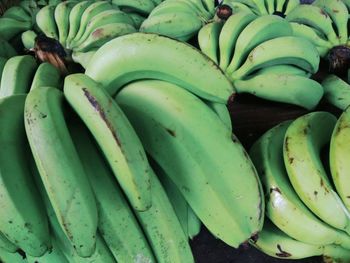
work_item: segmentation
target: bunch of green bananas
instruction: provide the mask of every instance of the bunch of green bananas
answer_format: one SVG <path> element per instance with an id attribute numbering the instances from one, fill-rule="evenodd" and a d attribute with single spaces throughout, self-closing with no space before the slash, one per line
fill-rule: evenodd
<path id="1" fill-rule="evenodd" d="M 76 62 L 80 62 L 84 65 L 94 52 L 102 45 L 110 40 L 119 36 L 135 32 L 138 25 L 138 21 L 134 21 L 133 17 L 122 11 L 120 8 L 109 1 L 78 1 L 73 0 L 69 1 L 65 1 L 54 4 L 49 4 L 40 9 L 36 16 L 36 24 L 40 31 L 47 37 L 55 39 L 65 48 L 68 54 L 73 53 L 72 57 Z M 30 31 L 23 34 L 22 38 L 24 46 L 29 49 L 33 48 L 35 43 L 36 33 Z"/>
<path id="2" fill-rule="evenodd" d="M 201 51 L 218 64 L 232 82 L 238 93 L 249 93 L 265 99 L 297 105 L 310 109 L 316 107 L 323 95 L 323 90 L 321 84 L 308 78 L 318 71 L 320 59 L 319 53 L 313 44 L 304 38 L 293 35 L 293 30 L 289 22 L 277 15 L 267 15 L 257 16 L 252 13 L 241 11 L 230 16 L 225 23 L 214 21 L 203 26 L 198 33 L 198 41 Z"/>
<path id="3" fill-rule="evenodd" d="M 276 14 L 283 16 L 287 14 L 292 10 L 299 5 L 302 0 L 246 0 L 223 0 L 220 4 L 231 6 L 233 13 L 239 12 L 240 11 L 244 11 L 253 13 L 257 15 Z"/>
<path id="4" fill-rule="evenodd" d="M 350 147 L 348 143 L 350 139 L 350 107 L 337 120 L 335 116 L 327 112 L 318 111 L 307 114 L 292 121 L 286 121 L 270 129 L 255 142 L 250 151 L 250 155 L 257 169 L 263 184 L 266 196 L 266 215 L 269 219 L 265 224 L 257 242 L 251 241 L 254 246 L 273 257 L 297 259 L 321 254 L 341 260 L 336 262 L 350 262 L 350 215 L 349 211 L 350 205 L 349 198 L 350 194 L 348 186 L 349 179 L 349 161 Z M 328 177 L 327 168 L 322 164 L 321 151 L 330 144 L 325 163 L 329 163 L 330 172 Z"/>
<path id="5" fill-rule="evenodd" d="M 19 1 L 18 5 L 16 5 L 4 8 L 4 13 L 0 17 L 0 37 L 6 40 L 10 40 L 21 33 L 32 28 L 35 22 L 34 19 L 35 15 L 38 10 L 38 7 L 35 1 L 31 1 Z M 0 8 L 1 10 L 1 3 Z"/>

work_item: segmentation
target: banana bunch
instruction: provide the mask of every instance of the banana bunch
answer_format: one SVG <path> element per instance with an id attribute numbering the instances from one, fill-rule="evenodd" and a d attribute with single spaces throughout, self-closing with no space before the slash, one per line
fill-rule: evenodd
<path id="1" fill-rule="evenodd" d="M 325 112 L 313 112 L 300 117 L 292 121 L 286 121 L 270 129 L 255 142 L 249 152 L 260 176 L 266 195 L 266 209 L 265 214 L 269 220 L 266 221 L 258 240 L 251 240 L 252 244 L 264 252 L 274 257 L 296 259 L 322 254 L 328 257 L 341 259 L 341 262 L 350 262 L 350 214 L 349 191 L 346 186 L 349 178 L 347 167 L 350 146 L 346 143 L 349 139 L 350 110 L 346 110 L 338 120 L 332 114 Z M 330 170 L 329 176 L 321 158 L 321 151 L 328 145 L 330 145 L 328 154 Z"/>
<path id="2" fill-rule="evenodd" d="M 35 22 L 34 19 L 35 15 L 38 10 L 38 7 L 35 1 L 25 0 L 27 1 L 19 1 L 19 3 L 13 6 L 8 6 L 4 2 L 3 13 L 0 12 L 0 35 L 1 39 L 10 40 L 16 36 L 29 29 L 33 28 Z M 2 10 L 1 4 L 0 6 L 0 11 Z"/>
<path id="3" fill-rule="evenodd" d="M 216 8 L 214 0 L 165 0 L 155 7 L 140 27 L 140 31 L 143 32 L 154 33 L 167 36 L 178 40 L 185 41 L 196 35 L 200 28 L 208 22 L 214 17 Z"/>
<path id="4" fill-rule="evenodd" d="M 214 21 L 203 26 L 198 33 L 198 41 L 200 49 L 224 71 L 238 93 L 249 93 L 265 99 L 297 105 L 309 109 L 315 108 L 323 95 L 322 85 L 308 77 L 318 71 L 320 57 L 317 50 L 313 44 L 304 38 L 293 35 L 293 28 L 285 19 L 274 15 L 267 15 L 257 16 L 251 12 L 241 11 L 230 16 L 225 23 Z"/>
<path id="5" fill-rule="evenodd" d="M 134 20 L 126 13 L 121 10 L 115 5 L 108 1 L 81 1 L 69 0 L 54 4 L 49 4 L 40 9 L 36 16 L 36 23 L 42 34 L 50 38 L 57 40 L 65 49 L 65 53 L 69 55 L 73 52 L 73 61 L 85 63 L 83 57 L 86 57 L 86 54 L 90 54 L 89 57 L 101 46 L 110 40 L 119 36 L 131 33 L 136 31 L 136 26 Z M 31 34 L 24 42 L 25 46 L 33 45 L 35 35 Z"/>
<path id="6" fill-rule="evenodd" d="M 286 19 L 290 22 L 293 29 L 294 35 L 303 37 L 311 41 L 317 48 L 321 56 L 328 59 L 333 67 L 337 68 L 342 65 L 336 65 L 341 62 L 337 61 L 341 58 L 341 54 L 337 54 L 340 47 L 346 47 L 348 44 L 349 33 L 348 31 L 349 3 L 346 1 L 315 0 L 312 4 L 305 4 L 299 5 L 286 15 Z"/>
<path id="7" fill-rule="evenodd" d="M 233 13 L 239 12 L 240 11 L 244 11 L 256 14 L 257 15 L 262 15 L 273 14 L 278 15 L 283 17 L 293 10 L 296 7 L 300 5 L 300 0 L 223 0 L 220 5 L 226 5 L 231 8 Z"/>

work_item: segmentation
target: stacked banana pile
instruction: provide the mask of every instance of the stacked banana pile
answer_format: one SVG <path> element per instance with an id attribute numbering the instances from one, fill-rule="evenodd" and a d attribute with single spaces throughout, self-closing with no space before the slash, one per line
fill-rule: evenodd
<path id="1" fill-rule="evenodd" d="M 309 113 L 294 120 L 284 122 L 267 131 L 251 148 L 250 155 L 261 177 L 265 192 L 266 200 L 266 214 L 268 220 L 257 242 L 252 244 L 266 253 L 276 257 L 300 258 L 323 254 L 335 258 L 339 257 L 344 262 L 350 262 L 350 237 L 349 190 L 347 186 L 349 179 L 348 160 L 350 152 L 350 146 L 346 143 L 350 141 L 350 109 L 347 109 L 338 119 L 330 113 L 321 111 Z"/>
<path id="2" fill-rule="evenodd" d="M 0 262 L 79 263 L 88 262 L 188 263 L 195 262 L 189 243 L 200 231 L 202 224 L 217 238 L 233 248 L 249 243 L 272 257 L 298 259 L 318 255 L 335 262 L 350 262 L 350 201 L 348 158 L 350 154 L 350 84 L 344 81 L 350 62 L 348 21 L 350 1 L 318 0 L 305 4 L 292 0 L 145 0 L 79 1 L 44 0 L 40 1 L 0 1 L 0 196 Z M 288 103 L 309 110 L 316 109 L 322 99 L 344 111 L 340 118 L 325 111 L 311 112 L 294 120 L 284 122 L 270 129 L 247 151 L 233 133 L 230 113 L 226 105 L 242 93 L 247 93 L 274 102 Z M 322 81 L 316 81 L 313 76 L 320 71 L 320 60 L 329 61 L 330 71 Z"/>

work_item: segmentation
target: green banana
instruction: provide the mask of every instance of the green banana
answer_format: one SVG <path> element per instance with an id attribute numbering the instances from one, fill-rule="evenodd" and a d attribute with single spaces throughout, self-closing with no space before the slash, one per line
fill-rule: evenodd
<path id="1" fill-rule="evenodd" d="M 157 177 L 151 168 L 150 176 L 152 193 L 152 205 L 147 211 L 139 211 L 135 210 L 135 212 L 152 248 L 158 263 L 172 263 L 183 262 L 194 263 L 194 259 L 190 247 L 172 206 L 164 190 Z"/>
<path id="2" fill-rule="evenodd" d="M 75 46 L 75 43 L 80 40 L 80 39 L 84 33 L 88 24 L 93 18 L 95 16 L 104 11 L 112 9 L 118 9 L 115 5 L 113 8 L 113 6 L 110 2 L 106 1 L 99 1 L 95 2 L 92 2 L 84 11 L 81 16 L 79 28 L 76 34 L 70 43 L 70 46 Z"/>
<path id="3" fill-rule="evenodd" d="M 0 248 L 6 251 L 11 253 L 15 253 L 17 251 L 18 247 L 8 240 L 4 234 L 0 232 Z"/>
<path id="4" fill-rule="evenodd" d="M 338 195 L 334 190 L 319 157 L 321 148 L 329 142 L 336 122 L 335 116 L 326 112 L 313 112 L 298 118 L 289 126 L 285 135 L 283 152 L 284 160 L 290 181 L 300 198 L 309 208 L 314 213 L 324 221 L 335 228 L 350 232 L 350 215 Z"/>
<path id="5" fill-rule="evenodd" d="M 345 206 L 350 210 L 350 193 L 346 185 L 349 178 L 348 167 L 349 166 L 348 157 L 350 152 L 347 142 L 349 141 L 350 137 L 349 129 L 350 125 L 350 108 L 348 107 L 341 115 L 337 121 L 333 131 L 330 143 L 329 156 L 331 173 L 335 187 Z"/>
<path id="6" fill-rule="evenodd" d="M 313 5 L 320 7 L 323 11 L 327 13 L 333 21 L 334 25 L 335 25 L 339 43 L 341 44 L 345 44 L 347 42 L 348 38 L 348 31 L 347 26 L 349 14 L 349 12 L 345 4 L 341 1 L 318 0 L 317 0 L 313 1 Z"/>
<path id="7" fill-rule="evenodd" d="M 187 206 L 188 210 L 187 215 L 188 215 L 187 219 L 188 223 L 188 236 L 191 240 L 192 239 L 200 233 L 201 227 L 201 222 L 200 220 L 195 213 L 192 208 L 189 205 Z"/>
<path id="8" fill-rule="evenodd" d="M 258 249 L 268 255 L 276 258 L 287 259 L 301 259 L 309 257 L 322 255 L 324 248 L 323 246 L 312 245 L 298 241 L 290 237 L 286 234 L 280 230 L 270 222 L 267 220 L 265 221 L 263 230 L 259 234 L 259 239 L 255 242 L 250 240 L 250 244 L 251 244 Z"/>
<path id="9" fill-rule="evenodd" d="M 36 15 L 36 23 L 40 30 L 48 37 L 53 38 L 57 40 L 59 39 L 59 35 L 57 26 L 55 20 L 55 5 L 46 5 L 45 7 L 41 8 L 39 12 Z"/>
<path id="10" fill-rule="evenodd" d="M 212 233 L 231 246 L 237 247 L 251 236 L 260 230 L 262 226 L 262 216 L 264 205 L 261 186 L 256 176 L 256 172 L 249 158 L 240 144 L 214 112 L 198 98 L 186 90 L 180 89 L 177 85 L 162 81 L 154 80 L 145 80 L 132 83 L 124 87 L 116 96 L 117 101 L 138 133 L 146 150 L 172 180 L 200 219 Z M 245 189 L 251 189 L 247 193 Z"/>
<path id="11" fill-rule="evenodd" d="M 12 95 L 17 94 L 25 94 L 29 91 L 32 79 L 38 66 L 35 59 L 29 55 L 24 55 L 22 56 L 16 56 L 9 59 L 6 63 L 4 67 L 1 79 L 0 92 L 0 96 L 1 98 Z"/>
<path id="12" fill-rule="evenodd" d="M 149 0 L 111 0 L 112 4 L 116 5 L 121 8 L 127 9 L 147 16 L 155 7 L 156 6 L 153 1 Z"/>
<path id="13" fill-rule="evenodd" d="M 323 57 L 328 54 L 329 50 L 333 47 L 332 43 L 328 42 L 327 40 L 323 38 L 321 33 L 316 29 L 311 27 L 304 24 L 294 22 L 290 22 L 290 24 L 293 30 L 293 34 L 296 36 L 303 37 L 307 39 L 313 43 L 316 47 L 321 57 Z"/>
<path id="14" fill-rule="evenodd" d="M 0 262 L 5 263 L 24 263 L 29 262 L 18 253 L 12 253 L 5 250 L 3 250 L 0 246 Z"/>
<path id="15" fill-rule="evenodd" d="M 118 262 L 142 262 L 147 263 L 155 262 L 150 248 L 138 223 L 122 193 L 119 188 L 112 172 L 104 158 L 94 143 L 86 128 L 75 119 L 69 126 L 72 136 L 85 169 L 87 173 L 95 194 L 99 215 L 99 223 L 98 228 L 101 235 L 107 244 L 112 253 Z"/>
<path id="16" fill-rule="evenodd" d="M 1 38 L 0 39 L 0 57 L 2 57 L 8 59 L 12 57 L 17 55 L 17 53 L 15 49 L 8 43 L 9 42 Z"/>
<path id="17" fill-rule="evenodd" d="M 33 257 L 29 255 L 27 255 L 27 262 L 30 263 L 39 263 L 37 262 L 44 263 L 69 263 L 68 259 L 66 257 L 61 250 L 55 239 L 51 238 L 52 248 L 42 256 L 40 257 Z"/>
<path id="18" fill-rule="evenodd" d="M 269 14 L 273 14 L 275 10 L 275 0 L 265 0 L 265 5 L 267 10 Z"/>
<path id="19" fill-rule="evenodd" d="M 23 32 L 21 36 L 22 43 L 25 48 L 25 49 L 29 50 L 33 50 L 35 47 L 35 41 L 37 36 L 36 32 L 35 32 L 31 30 L 26 30 L 28 31 Z"/>
<path id="20" fill-rule="evenodd" d="M 154 78 L 169 81 L 175 83 L 184 88 L 189 90 L 199 96 L 209 100 L 225 103 L 234 92 L 232 85 L 220 69 L 214 63 L 201 53 L 190 45 L 158 35 L 153 34 L 135 33 L 116 38 L 107 43 L 96 52 L 86 69 L 86 74 L 96 81 L 102 84 L 107 91 L 113 95 L 124 85 L 129 82 L 144 78 Z"/>
<path id="21" fill-rule="evenodd" d="M 232 130 L 232 126 L 230 113 L 227 107 L 227 105 L 220 103 L 208 101 L 205 101 L 205 102 L 218 116 L 231 132 Z"/>
<path id="22" fill-rule="evenodd" d="M 40 64 L 35 73 L 31 86 L 30 90 L 36 89 L 37 88 L 49 86 L 54 87 L 62 87 L 62 80 L 60 71 L 54 66 L 49 63 L 45 62 L 41 64 Z"/>
<path id="23" fill-rule="evenodd" d="M 89 22 L 84 33 L 80 39 L 81 40 L 77 41 L 75 45 L 78 46 L 84 43 L 91 33 L 96 32 L 96 29 L 98 29 L 109 24 L 121 23 L 126 24 L 133 26 L 133 20 L 125 13 L 120 10 L 110 9 L 112 10 L 107 10 L 100 13 L 93 17 Z"/>
<path id="24" fill-rule="evenodd" d="M 198 35 L 198 42 L 200 50 L 205 54 L 212 60 L 217 64 L 218 64 L 219 46 L 219 37 L 223 24 L 222 22 L 218 22 L 214 21 L 205 25 L 199 30 Z"/>
<path id="25" fill-rule="evenodd" d="M 304 76 L 279 73 L 257 73 L 252 77 L 242 80 L 234 80 L 233 83 L 238 93 L 249 93 L 264 99 L 297 105 L 310 110 L 317 106 L 323 95 L 323 87 L 317 82 Z"/>
<path id="26" fill-rule="evenodd" d="M 98 48 L 106 43 L 111 40 L 124 35 L 136 32 L 136 29 L 132 25 L 124 23 L 113 23 L 104 25 L 98 27 L 79 45 L 73 48 L 77 52 L 87 52 L 91 50 L 91 49 L 95 49 Z"/>
<path id="27" fill-rule="evenodd" d="M 295 8 L 300 5 L 300 0 L 289 0 L 288 2 L 284 13 L 287 15 Z"/>
<path id="28" fill-rule="evenodd" d="M 254 71 L 261 68 L 274 65 L 289 64 L 297 66 L 311 73 L 316 73 L 319 67 L 320 57 L 317 50 L 312 43 L 305 39 L 293 36 L 286 36 L 273 39 L 264 42 L 253 49 L 249 54 L 247 59 L 240 68 L 232 73 L 231 76 L 232 80 L 241 79 Z"/>
<path id="29" fill-rule="evenodd" d="M 244 28 L 238 37 L 235 45 L 233 57 L 227 69 L 227 72 L 233 72 L 241 66 L 242 62 L 246 60 L 248 55 L 254 48 L 260 44 L 269 40 L 281 37 L 292 36 L 292 29 L 287 21 L 280 17 L 272 15 L 264 15 L 266 16 L 261 16 L 254 20 Z"/>
<path id="30" fill-rule="evenodd" d="M 321 83 L 324 89 L 324 97 L 327 102 L 337 107 L 342 110 L 345 110 L 350 104 L 350 85 L 346 82 L 340 78 L 335 75 L 328 75 Z"/>
<path id="31" fill-rule="evenodd" d="M 283 147 L 285 134 L 292 121 L 286 121 L 268 130 L 252 146 L 249 153 L 257 169 L 265 189 L 266 197 L 266 216 L 280 229 L 292 238 L 309 244 L 318 245 L 324 245 L 337 244 L 349 248 L 350 242 L 350 237 L 344 233 L 329 226 L 314 215 L 303 203 L 300 199 L 289 181 L 283 158 Z"/>
<path id="32" fill-rule="evenodd" d="M 245 12 L 251 14 L 257 15 L 259 14 L 259 10 L 257 10 L 257 5 L 256 7 L 255 3 L 242 1 L 236 0 L 237 1 L 229 0 L 224 0 L 221 5 L 225 5 L 230 7 L 232 11 L 232 15 L 231 16 L 236 14 L 238 13 Z M 216 12 L 218 13 L 219 8 L 218 7 Z"/>
<path id="33" fill-rule="evenodd" d="M 185 199 L 182 195 L 181 192 L 174 183 L 169 177 L 166 173 L 157 163 L 153 161 L 152 166 L 152 167 L 154 171 L 161 183 L 173 208 L 178 219 L 180 223 L 185 236 L 188 236 L 188 205 Z"/>
<path id="34" fill-rule="evenodd" d="M 64 118 L 63 95 L 56 87 L 41 87 L 30 91 L 26 99 L 24 115 L 25 115 L 25 128 L 33 155 L 46 191 L 62 229 L 69 240 L 75 248 L 78 254 L 83 257 L 91 256 L 95 250 L 97 223 L 97 210 L 95 201 L 91 187 L 71 138 Z"/>
<path id="35" fill-rule="evenodd" d="M 313 5 L 297 5 L 294 9 L 290 11 L 286 17 L 287 21 L 291 22 L 295 22 L 307 25 L 317 29 L 324 34 L 333 45 L 339 45 L 339 40 L 333 28 L 332 24 L 332 20 L 326 12 L 321 8 L 317 6 Z"/>
<path id="36" fill-rule="evenodd" d="M 81 64 L 83 68 L 86 68 L 89 63 L 90 63 L 91 59 L 95 53 L 96 53 L 97 49 L 91 49 L 90 51 L 86 52 L 73 52 L 72 54 L 72 58 L 74 62 Z"/>
<path id="37" fill-rule="evenodd" d="M 146 155 L 140 141 L 128 120 L 117 104 L 113 100 L 103 87 L 84 74 L 73 74 L 65 77 L 64 88 L 64 96 L 83 121 L 91 132 L 103 151 L 106 158 L 123 190 L 134 208 L 138 210 L 147 210 L 151 205 L 151 191 L 149 178 L 150 174 L 150 167 L 147 161 Z"/>
<path id="38" fill-rule="evenodd" d="M 4 17 L 0 17 L 0 36 L 5 40 L 9 40 L 11 39 L 22 32 L 30 29 L 32 25 L 32 23 L 28 21 L 21 21 L 11 18 Z"/>
<path id="39" fill-rule="evenodd" d="M 81 18 L 86 8 L 88 8 L 92 2 L 90 1 L 80 1 L 72 8 L 70 13 L 69 16 L 69 30 L 68 35 L 66 41 L 66 46 L 69 48 L 71 48 L 70 44 L 76 35 L 79 29 L 80 25 Z"/>
<path id="40" fill-rule="evenodd" d="M 69 18 L 71 10 L 73 7 L 77 2 L 76 0 L 67 0 L 69 1 L 64 1 L 60 3 L 55 7 L 54 14 L 55 23 L 56 23 L 58 31 L 58 39 L 60 43 L 64 46 L 66 46 L 66 40 L 69 33 Z"/>
<path id="41" fill-rule="evenodd" d="M 220 56 L 219 65 L 222 70 L 226 70 L 232 58 L 234 51 L 234 47 L 238 37 L 245 27 L 257 17 L 254 14 L 245 12 L 239 12 L 230 16 L 223 26 L 219 38 L 219 50 Z"/>
<path id="42" fill-rule="evenodd" d="M 291 65 L 285 65 L 281 64 L 283 65 L 277 65 L 264 68 L 260 69 L 257 74 L 272 74 L 289 75 L 293 75 L 305 77 L 309 78 L 311 75 L 311 74 L 304 70 L 298 67 Z"/>
<path id="43" fill-rule="evenodd" d="M 30 153 L 25 134 L 23 114 L 26 95 L 15 95 L 1 99 L 0 103 L 1 125 L 0 141 L 3 149 L 0 159 L 1 171 L 1 193 L 0 198 L 2 213 L 0 220 L 0 230 L 9 241 L 23 250 L 30 255 L 37 256 L 43 255 L 50 247 L 50 240 L 48 226 L 40 197 L 32 180 L 27 157 Z"/>

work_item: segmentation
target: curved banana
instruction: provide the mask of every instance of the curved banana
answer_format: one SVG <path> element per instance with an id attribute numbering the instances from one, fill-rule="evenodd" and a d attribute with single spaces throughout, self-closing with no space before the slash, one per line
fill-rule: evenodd
<path id="1" fill-rule="evenodd" d="M 188 204 L 185 199 L 182 195 L 181 191 L 178 189 L 176 185 L 166 173 L 158 164 L 153 161 L 152 164 L 152 168 L 157 176 L 163 187 L 178 219 L 184 233 L 186 237 L 189 236 L 188 228 L 189 228 Z"/>
<path id="2" fill-rule="evenodd" d="M 337 45 L 339 44 L 339 40 L 333 28 L 332 24 L 332 20 L 328 14 L 321 8 L 317 6 L 313 5 L 297 5 L 294 9 L 290 11 L 286 17 L 287 21 L 291 22 L 295 22 L 308 25 L 315 28 L 324 34 L 332 44 Z"/>
<path id="3" fill-rule="evenodd" d="M 327 102 L 337 107 L 342 110 L 345 110 L 350 104 L 350 85 L 346 82 L 340 78 L 335 75 L 328 75 L 321 83 L 324 89 L 324 97 Z"/>
<path id="4" fill-rule="evenodd" d="M 78 31 L 80 26 L 81 18 L 86 8 L 88 8 L 92 2 L 87 0 L 85 1 L 81 1 L 77 3 L 74 7 L 73 6 L 69 15 L 69 30 L 68 35 L 66 39 L 66 45 L 69 49 L 71 47 L 70 44 L 76 35 Z"/>
<path id="5" fill-rule="evenodd" d="M 33 257 L 29 255 L 28 254 L 26 258 L 28 263 L 39 263 L 37 262 L 44 263 L 69 263 L 69 259 L 66 258 L 66 257 L 61 250 L 55 239 L 51 238 L 52 247 L 50 250 L 40 257 Z"/>
<path id="6" fill-rule="evenodd" d="M 269 14 L 273 14 L 275 10 L 275 0 L 265 0 L 265 4 L 267 11 Z"/>
<path id="7" fill-rule="evenodd" d="M 249 153 L 260 175 L 266 194 L 266 216 L 280 229 L 292 238 L 309 244 L 318 245 L 323 245 L 338 244 L 348 248 L 350 244 L 350 237 L 344 233 L 329 226 L 314 215 L 303 203 L 300 199 L 290 183 L 288 177 L 284 163 L 283 156 L 283 147 L 285 134 L 292 121 L 286 121 L 269 130 L 260 137 L 253 145 Z"/>
<path id="8" fill-rule="evenodd" d="M 26 95 L 15 95 L 1 99 L 0 103 L 1 125 L 0 143 L 5 151 L 1 151 L 0 161 L 1 169 L 1 186 L 0 204 L 2 212 L 0 219 L 0 230 L 8 240 L 30 255 L 37 256 L 43 255 L 50 247 L 50 239 L 48 226 L 45 213 L 42 205 L 42 201 L 32 180 L 27 157 L 30 153 L 25 133 L 23 114 Z"/>
<path id="9" fill-rule="evenodd" d="M 0 17 L 0 36 L 5 40 L 9 40 L 11 39 L 22 32 L 31 29 L 32 25 L 32 21 L 20 21 L 16 19 L 8 17 Z"/>
<path id="10" fill-rule="evenodd" d="M 320 57 L 317 50 L 313 44 L 307 40 L 299 37 L 291 36 L 287 36 L 285 37 L 280 37 L 266 41 L 254 48 L 249 54 L 247 59 L 242 66 L 231 74 L 231 78 L 234 80 L 243 78 L 255 70 L 268 66 L 284 64 L 289 64 L 297 66 L 311 73 L 316 73 L 319 67 Z"/>
<path id="11" fill-rule="evenodd" d="M 309 257 L 322 255 L 324 248 L 323 246 L 312 245 L 298 241 L 292 238 L 280 230 L 270 222 L 267 219 L 262 230 L 259 234 L 258 240 L 254 242 L 251 239 L 250 244 L 256 248 L 268 255 L 276 258 L 287 259 L 301 259 Z"/>
<path id="12" fill-rule="evenodd" d="M 265 5 L 265 0 L 252 0 L 256 5 L 257 9 L 258 9 L 260 14 L 263 15 L 268 14 L 268 11 Z"/>
<path id="13" fill-rule="evenodd" d="M 300 5 L 301 1 L 300 3 L 300 0 L 289 0 L 285 9 L 285 12 L 283 12 L 287 15 L 295 8 Z"/>
<path id="14" fill-rule="evenodd" d="M 0 248 L 6 251 L 11 253 L 15 253 L 17 251 L 18 247 L 8 240 L 4 234 L 0 232 Z"/>
<path id="15" fill-rule="evenodd" d="M 289 75 L 293 75 L 305 77 L 309 78 L 311 75 L 311 74 L 304 70 L 296 66 L 285 64 L 286 65 L 281 64 L 283 65 L 268 66 L 270 67 L 263 68 L 259 70 L 257 74 L 270 74 Z"/>
<path id="16" fill-rule="evenodd" d="M 315 0 L 312 4 L 321 8 L 329 15 L 333 22 L 335 26 L 336 27 L 339 44 L 344 44 L 347 42 L 348 38 L 348 28 L 347 26 L 348 22 L 349 12 L 346 5 L 345 5 L 343 1 L 339 1 L 319 0 Z"/>
<path id="17" fill-rule="evenodd" d="M 282 37 L 291 36 L 293 32 L 288 22 L 284 19 L 278 16 L 272 15 L 265 15 L 257 18 L 247 25 L 238 36 L 235 46 L 234 51 L 233 57 L 227 69 L 227 72 L 233 72 L 241 66 L 242 62 L 246 60 L 249 53 L 257 46 L 262 43 L 275 38 Z"/>
<path id="18" fill-rule="evenodd" d="M 259 73 L 251 77 L 243 80 L 234 80 L 233 83 L 238 93 L 249 93 L 264 99 L 297 105 L 310 110 L 316 107 L 322 98 L 324 92 L 322 86 L 317 82 L 304 76 L 279 73 Z"/>
<path id="19" fill-rule="evenodd" d="M 151 206 L 151 191 L 149 178 L 150 176 L 150 169 L 144 149 L 133 128 L 124 114 L 118 106 L 103 87 L 84 74 L 73 74 L 65 77 L 64 90 L 65 98 L 87 126 L 100 146 L 106 158 L 123 190 L 134 208 L 138 210 L 148 210 Z"/>
<path id="20" fill-rule="evenodd" d="M 41 87 L 30 91 L 27 97 L 25 105 L 25 128 L 33 155 L 46 191 L 60 225 L 65 234 L 80 256 L 85 257 L 91 256 L 95 250 L 97 223 L 97 210 L 95 201 L 92 190 L 85 172 L 73 143 L 64 119 L 63 96 L 62 92 L 55 87 Z"/>
<path id="21" fill-rule="evenodd" d="M 47 5 L 40 9 L 40 10 L 36 15 L 36 23 L 40 30 L 48 37 L 53 38 L 57 40 L 59 39 L 58 30 L 55 20 L 55 5 Z"/>
<path id="22" fill-rule="evenodd" d="M 230 16 L 224 24 L 221 31 L 219 38 L 219 50 L 220 56 L 219 65 L 222 70 L 226 70 L 232 58 L 234 51 L 234 47 L 238 37 L 245 27 L 256 18 L 256 15 L 251 13 L 245 12 L 239 12 Z"/>
<path id="23" fill-rule="evenodd" d="M 57 25 L 58 37 L 59 42 L 64 46 L 66 45 L 66 40 L 69 33 L 69 18 L 71 10 L 73 7 L 77 2 L 76 0 L 67 0 L 69 1 L 64 1 L 58 4 L 55 8 L 54 13 L 54 17 L 56 25 Z"/>
<path id="24" fill-rule="evenodd" d="M 137 221 L 117 183 L 112 172 L 102 154 L 96 146 L 84 125 L 74 119 L 69 125 L 70 130 L 80 158 L 86 171 L 95 194 L 99 216 L 99 223 L 98 228 L 100 233 L 117 261 L 122 262 L 155 262 L 152 252 L 142 231 Z"/>
<path id="25" fill-rule="evenodd" d="M 329 50 L 333 47 L 333 44 L 324 39 L 319 31 L 316 29 L 304 24 L 294 22 L 290 22 L 290 24 L 293 30 L 293 35 L 306 38 L 314 44 L 319 52 L 320 56 L 323 57 L 328 54 Z"/>
<path id="26" fill-rule="evenodd" d="M 350 210 L 350 191 L 346 186 L 349 179 L 349 175 L 348 170 L 349 165 L 348 158 L 350 154 L 350 150 L 349 146 L 346 142 L 350 141 L 350 134 L 349 130 L 350 124 L 350 108 L 348 107 L 341 115 L 337 121 L 333 131 L 330 143 L 329 155 L 330 165 L 331 174 L 333 179 L 334 184 L 338 193 L 348 210 Z"/>
<path id="27" fill-rule="evenodd" d="M 136 32 L 136 30 L 134 26 L 129 24 L 123 23 L 110 23 L 96 28 L 80 45 L 74 47 L 75 52 L 87 52 L 94 49 L 98 48 L 109 41 L 120 36 Z"/>
<path id="28" fill-rule="evenodd" d="M 32 79 L 38 66 L 35 59 L 29 55 L 22 56 L 16 56 L 9 59 L 6 63 L 4 67 L 1 79 L 0 90 L 0 96 L 1 98 L 12 95 L 17 94 L 25 94 L 29 92 L 30 87 Z"/>
<path id="29" fill-rule="evenodd" d="M 146 235 L 155 255 L 158 263 L 174 263 L 183 262 L 194 263 L 194 259 L 189 245 L 187 239 L 183 231 L 173 208 L 162 186 L 157 177 L 151 168 L 150 176 L 152 192 L 152 205 L 147 211 L 134 211 Z"/>
<path id="30" fill-rule="evenodd" d="M 94 31 L 96 35 L 96 29 L 103 31 L 105 25 L 117 23 L 127 24 L 131 26 L 133 26 L 133 20 L 125 13 L 120 10 L 112 9 L 111 10 L 107 10 L 100 13 L 93 17 L 89 22 L 84 33 L 80 39 L 74 44 L 77 46 L 81 45 Z"/>
<path id="31" fill-rule="evenodd" d="M 218 116 L 227 127 L 231 132 L 232 130 L 231 116 L 226 104 L 208 101 L 205 101 L 205 102 Z"/>
<path id="32" fill-rule="evenodd" d="M 118 9 L 118 7 L 117 6 L 113 6 L 109 1 L 95 1 L 97 2 L 92 2 L 84 11 L 81 16 L 80 21 L 79 29 L 74 37 L 70 42 L 70 46 L 74 46 L 80 39 L 84 33 L 89 23 L 95 16 L 104 11 L 112 9 Z"/>
<path id="33" fill-rule="evenodd" d="M 214 21 L 212 22 L 207 24 L 200 29 L 198 33 L 198 41 L 199 47 L 204 54 L 205 54 L 217 64 L 218 64 L 219 44 L 219 36 L 223 23 Z"/>
<path id="34" fill-rule="evenodd" d="M 40 64 L 35 73 L 30 89 L 31 90 L 42 87 L 50 86 L 59 88 L 62 87 L 62 79 L 60 71 L 56 67 L 49 63 L 44 63 Z"/>
<path id="35" fill-rule="evenodd" d="M 4 18 L 10 18 L 14 19 L 18 21 L 27 22 L 31 22 L 32 20 L 31 16 L 30 15 L 23 7 L 19 6 L 13 6 L 6 10 L 6 12 L 1 16 Z"/>
<path id="36" fill-rule="evenodd" d="M 332 114 L 325 112 L 312 112 L 296 119 L 288 128 L 285 136 L 283 152 L 285 165 L 288 173 L 289 178 L 295 190 L 301 199 L 309 208 L 314 213 L 325 222 L 334 227 L 350 233 L 350 215 L 336 192 L 334 191 L 319 157 L 321 148 L 329 142 L 337 119 Z"/>
<path id="37" fill-rule="evenodd" d="M 167 82 L 155 80 L 145 80 L 132 83 L 123 88 L 116 96 L 116 100 L 126 114 L 138 133 L 146 150 L 161 167 L 176 185 L 189 204 L 206 227 L 218 237 L 229 245 L 236 247 L 260 230 L 262 225 L 262 213 L 264 206 L 261 187 L 251 162 L 240 144 L 214 112 L 195 96 L 173 84 Z M 249 193 L 243 189 L 250 189 Z"/>
<path id="38" fill-rule="evenodd" d="M 86 74 L 96 81 L 102 84 L 107 91 L 113 95 L 125 84 L 145 77 L 159 79 L 169 81 L 175 83 L 184 88 L 189 90 L 199 96 L 209 100 L 225 103 L 234 92 L 232 85 L 220 69 L 209 59 L 196 49 L 189 45 L 175 40 L 153 34 L 135 33 L 114 39 L 107 43 L 96 52 L 86 69 Z"/>

